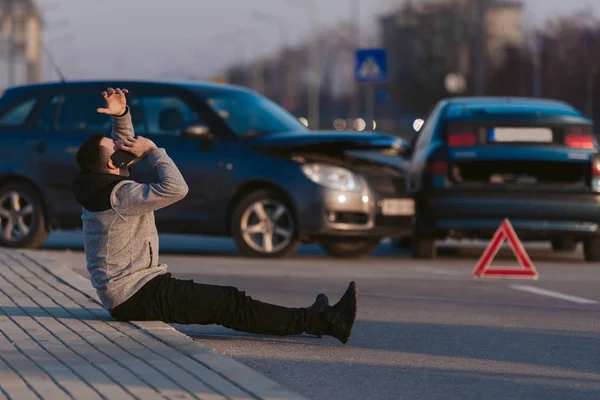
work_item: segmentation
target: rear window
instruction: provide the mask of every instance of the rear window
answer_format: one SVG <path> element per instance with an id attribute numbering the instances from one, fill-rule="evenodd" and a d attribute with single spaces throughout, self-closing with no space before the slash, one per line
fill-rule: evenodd
<path id="1" fill-rule="evenodd" d="M 0 118 L 0 126 L 4 126 L 13 127 L 23 126 L 26 122 L 34 107 L 36 103 L 36 98 L 31 98 L 19 102 L 10 107 L 7 112 L 3 114 Z"/>

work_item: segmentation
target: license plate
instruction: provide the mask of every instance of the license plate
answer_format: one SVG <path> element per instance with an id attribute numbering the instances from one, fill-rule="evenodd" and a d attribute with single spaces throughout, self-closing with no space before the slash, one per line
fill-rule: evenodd
<path id="1" fill-rule="evenodd" d="M 382 202 L 382 214 L 388 216 L 409 216 L 414 215 L 415 210 L 414 203 L 414 199 L 384 199 Z"/>
<path id="2" fill-rule="evenodd" d="M 511 128 L 503 127 L 505 128 L 495 127 L 490 132 L 490 140 L 496 142 L 516 142 L 539 143 L 553 143 L 553 133 L 551 128 Z"/>

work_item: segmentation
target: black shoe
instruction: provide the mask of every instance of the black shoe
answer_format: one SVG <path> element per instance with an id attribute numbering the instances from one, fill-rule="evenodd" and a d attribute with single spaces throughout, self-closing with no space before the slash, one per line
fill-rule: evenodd
<path id="1" fill-rule="evenodd" d="M 326 335 L 334 337 L 339 340 L 344 344 L 348 342 L 356 318 L 357 310 L 357 306 L 358 290 L 354 281 L 352 281 L 341 299 L 332 307 L 327 307 L 325 311 L 325 316 L 327 323 L 327 329 L 323 329 Z"/>
<path id="2" fill-rule="evenodd" d="M 328 305 L 329 307 L 329 302 L 328 297 L 324 294 L 322 293 L 317 295 L 315 302 L 309 307 L 310 310 L 316 312 L 323 312 Z"/>
<path id="3" fill-rule="evenodd" d="M 308 308 L 309 313 L 314 315 L 320 313 L 324 312 L 327 306 L 329 306 L 329 302 L 328 297 L 322 293 L 317 295 L 315 302 Z M 318 329 L 308 329 L 307 332 L 308 333 L 321 338 L 324 332 Z"/>

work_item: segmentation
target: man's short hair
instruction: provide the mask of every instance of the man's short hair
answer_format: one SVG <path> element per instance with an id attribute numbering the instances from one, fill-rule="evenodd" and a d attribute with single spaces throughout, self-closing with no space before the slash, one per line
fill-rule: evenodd
<path id="1" fill-rule="evenodd" d="M 95 134 L 90 137 L 82 144 L 77 153 L 76 156 L 77 163 L 82 172 L 87 173 L 98 173 L 106 170 L 106 164 L 110 155 L 106 148 L 101 145 L 101 140 L 106 136 L 102 134 Z"/>

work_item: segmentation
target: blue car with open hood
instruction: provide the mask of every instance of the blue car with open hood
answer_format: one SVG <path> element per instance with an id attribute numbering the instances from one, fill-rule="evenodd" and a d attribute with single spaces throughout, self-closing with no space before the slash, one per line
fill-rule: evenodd
<path id="1" fill-rule="evenodd" d="M 600 261 L 600 161 L 593 122 L 567 103 L 544 99 L 476 97 L 446 99 L 438 102 L 415 139 L 410 161 L 408 180 L 416 202 L 416 220 L 411 242 L 413 256 L 420 258 L 436 257 L 436 240 L 451 238 L 489 239 L 505 218 L 509 219 L 522 240 L 550 241 L 555 251 L 572 251 L 579 242 L 583 243 L 585 260 L 595 262 Z"/>

